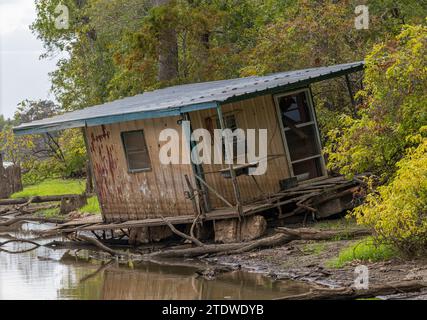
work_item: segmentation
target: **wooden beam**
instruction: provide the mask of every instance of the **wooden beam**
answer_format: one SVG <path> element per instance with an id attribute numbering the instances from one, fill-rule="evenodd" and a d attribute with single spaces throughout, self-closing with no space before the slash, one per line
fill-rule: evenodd
<path id="1" fill-rule="evenodd" d="M 235 171 L 231 162 L 229 165 L 230 174 L 233 186 L 236 202 L 238 214 L 239 214 L 239 218 L 244 215 L 243 214 L 243 210 L 241 202 L 241 196 L 240 191 L 237 180 Z M 217 104 L 217 112 L 221 128 L 222 133 L 223 133 L 226 128 L 222 112 L 222 108 L 220 104 Z M 226 154 L 231 155 L 232 153 L 230 149 L 229 141 L 228 136 L 225 139 Z M 222 135 L 222 139 L 224 139 L 224 136 Z"/>

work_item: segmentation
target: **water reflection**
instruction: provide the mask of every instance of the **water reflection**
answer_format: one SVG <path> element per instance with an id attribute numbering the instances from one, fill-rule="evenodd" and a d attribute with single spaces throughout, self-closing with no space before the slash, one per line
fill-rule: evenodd
<path id="1" fill-rule="evenodd" d="M 154 299 L 270 299 L 280 296 L 291 295 L 305 292 L 308 286 L 295 282 L 274 281 L 259 274 L 240 271 L 235 271 L 221 274 L 214 280 L 207 280 L 195 274 L 196 268 L 187 266 L 175 266 L 151 263 L 140 263 L 129 266 L 120 265 L 115 261 L 104 265 L 89 256 L 89 252 L 81 251 L 76 255 L 75 251 L 63 250 L 55 251 L 41 247 L 36 250 L 23 254 L 14 255 L 0 252 L 0 299 Z M 7 240 L 0 233 L 0 241 Z M 14 244 L 10 249 L 19 249 Z"/>

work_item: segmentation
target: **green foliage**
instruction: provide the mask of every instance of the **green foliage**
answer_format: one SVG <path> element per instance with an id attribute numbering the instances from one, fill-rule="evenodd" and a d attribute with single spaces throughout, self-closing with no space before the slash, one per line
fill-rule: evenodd
<path id="1" fill-rule="evenodd" d="M 66 179 L 68 180 L 60 179 L 48 179 L 38 184 L 34 185 L 25 186 L 23 191 L 16 193 L 11 196 L 13 198 L 18 198 L 36 196 L 61 195 L 68 194 L 82 194 L 85 190 L 85 180 L 77 179 Z"/>
<path id="2" fill-rule="evenodd" d="M 396 256 L 397 254 L 396 250 L 392 246 L 382 243 L 376 243 L 375 239 L 371 237 L 367 237 L 361 241 L 357 242 L 342 250 L 337 257 L 327 262 L 327 266 L 335 268 L 340 268 L 344 267 L 348 263 L 355 261 L 359 261 L 374 262 L 388 260 Z"/>
<path id="3" fill-rule="evenodd" d="M 11 124 L 6 124 L 0 132 L 0 151 L 3 155 L 5 161 L 10 161 L 16 165 L 20 165 L 25 162 L 29 160 L 29 154 L 25 151 L 34 147 L 34 142 L 32 138 L 27 136 L 21 137 L 15 136 L 13 132 Z"/>
<path id="4" fill-rule="evenodd" d="M 329 159 L 329 168 L 347 175 L 369 171 L 383 177 L 390 177 L 395 171 L 395 165 L 405 152 L 405 149 L 412 147 L 413 143 L 408 137 L 417 133 L 420 128 L 427 123 L 427 59 L 427 27 L 420 25 L 415 26 L 406 26 L 403 30 L 395 39 L 376 45 L 373 50 L 367 57 L 364 83 L 365 89 L 358 93 L 363 102 L 356 118 L 346 115 L 339 116 L 338 127 L 328 133 L 328 142 L 326 149 Z"/>
<path id="5" fill-rule="evenodd" d="M 79 208 L 79 212 L 85 213 L 89 213 L 96 214 L 101 212 L 100 205 L 97 197 L 90 197 L 92 198 L 88 198 L 88 204 L 80 209 Z"/>
<path id="6" fill-rule="evenodd" d="M 379 187 L 376 193 L 373 193 L 368 196 L 365 204 L 355 209 L 355 214 L 359 223 L 368 225 L 375 229 L 380 239 L 391 243 L 405 253 L 414 254 L 426 251 L 427 245 L 427 138 L 419 135 L 413 137 L 413 140 L 421 141 L 418 147 L 414 150 L 412 150 L 401 160 L 397 164 L 398 169 L 394 178 L 388 185 Z M 423 127 L 422 132 L 427 134 L 427 127 Z"/>

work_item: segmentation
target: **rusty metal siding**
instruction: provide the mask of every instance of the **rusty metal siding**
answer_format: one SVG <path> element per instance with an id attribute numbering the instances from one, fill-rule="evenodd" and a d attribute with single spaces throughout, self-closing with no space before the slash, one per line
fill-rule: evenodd
<path id="1" fill-rule="evenodd" d="M 273 98 L 270 94 L 234 103 L 226 104 L 222 108 L 224 114 L 233 113 L 236 117 L 238 127 L 244 129 L 267 129 L 267 138 L 268 144 L 267 149 L 268 155 L 283 155 L 268 162 L 267 172 L 263 175 L 255 176 L 255 178 L 262 189 L 264 194 L 274 193 L 279 191 L 279 181 L 286 178 L 290 177 L 289 169 L 286 157 L 278 120 Z M 222 194 L 231 203 L 235 203 L 232 183 L 230 179 L 224 179 L 217 170 L 229 168 L 227 165 L 205 164 L 203 166 L 207 183 Z M 243 175 L 237 178 L 240 189 L 243 202 L 247 202 L 262 195 L 251 177 Z M 191 112 L 190 115 L 193 129 L 201 128 L 205 128 L 205 120 L 208 116 L 215 120 L 217 116 L 215 109 Z M 211 203 L 213 207 L 223 207 L 226 205 L 212 193 L 210 193 Z M 258 131 L 256 135 L 258 138 Z"/>
<path id="2" fill-rule="evenodd" d="M 170 117 L 147 120 L 140 120 L 87 128 L 87 136 L 98 194 L 103 216 L 106 222 L 116 222 L 165 216 L 179 216 L 193 213 L 191 202 L 185 198 L 184 193 L 187 189 L 185 185 L 184 174 L 192 175 L 191 165 L 164 165 L 159 162 L 159 155 L 160 145 L 158 139 L 161 130 L 165 128 L 173 128 L 181 132 L 181 128 L 177 123 L 179 117 Z M 151 171 L 130 173 L 128 171 L 126 159 L 121 139 L 121 131 L 144 130 L 145 137 L 149 152 L 152 167 Z"/>

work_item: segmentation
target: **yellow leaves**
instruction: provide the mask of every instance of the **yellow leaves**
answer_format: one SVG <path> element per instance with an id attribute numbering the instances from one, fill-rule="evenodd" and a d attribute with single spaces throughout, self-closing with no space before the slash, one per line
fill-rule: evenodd
<path id="1" fill-rule="evenodd" d="M 377 188 L 378 193 L 368 195 L 365 204 L 355 209 L 354 213 L 359 223 L 368 225 L 374 228 L 382 236 L 383 240 L 390 241 L 403 250 L 413 252 L 424 249 L 427 244 L 427 217 L 426 213 L 427 207 L 427 140 L 425 137 L 419 146 L 413 153 L 408 155 L 397 164 L 399 168 L 394 179 L 388 185 Z"/>

